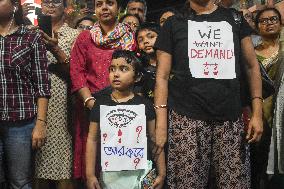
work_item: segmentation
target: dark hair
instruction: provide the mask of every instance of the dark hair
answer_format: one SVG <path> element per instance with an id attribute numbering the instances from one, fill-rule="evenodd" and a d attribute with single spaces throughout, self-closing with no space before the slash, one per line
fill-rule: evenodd
<path id="1" fill-rule="evenodd" d="M 77 20 L 75 24 L 75 28 L 77 28 L 79 26 L 80 22 L 85 21 L 83 20 L 88 20 L 94 23 L 95 23 L 95 19 L 89 16 L 84 16 L 86 17 L 83 17 Z"/>
<path id="2" fill-rule="evenodd" d="M 271 8 L 266 8 L 262 10 L 260 10 L 257 14 L 255 18 L 255 26 L 258 31 L 259 29 L 259 25 L 258 27 L 260 17 L 264 12 L 268 11 L 272 11 L 276 13 L 279 19 L 280 23 L 281 26 L 282 24 L 281 15 L 279 11 L 275 8 L 269 7 Z"/>
<path id="3" fill-rule="evenodd" d="M 144 8 L 144 17 L 147 13 L 147 4 L 145 0 L 129 0 L 127 4 L 127 8 L 128 10 L 128 5 L 133 2 L 138 2 L 143 4 Z"/>
<path id="4" fill-rule="evenodd" d="M 148 59 L 140 53 L 134 52 L 135 51 L 122 50 L 118 49 L 120 50 L 115 50 L 112 55 L 112 59 L 124 58 L 128 64 L 131 64 L 134 68 L 135 72 L 135 76 L 142 76 L 142 75 L 144 71 L 144 65 L 146 65 L 149 63 L 149 59 Z"/>
<path id="5" fill-rule="evenodd" d="M 121 0 L 116 0 L 118 7 L 118 9 L 121 5 Z M 95 4 L 95 2 L 97 0 L 93 0 Z M 95 8 L 95 5 L 94 6 Z"/>
<path id="6" fill-rule="evenodd" d="M 143 23 L 142 22 L 140 18 L 137 14 L 130 14 L 128 13 L 124 15 L 119 19 L 119 22 L 122 23 L 125 18 L 130 17 L 134 17 L 138 19 L 139 24 Z"/>
<path id="7" fill-rule="evenodd" d="M 175 9 L 171 7 L 169 8 L 163 9 L 163 10 L 160 14 L 158 18 L 158 22 L 157 20 L 158 24 L 160 21 L 160 19 L 164 13 L 171 12 L 175 15 L 177 15 L 179 12 Z"/>
<path id="8" fill-rule="evenodd" d="M 23 12 L 20 0 L 11 0 L 12 5 L 14 5 L 17 9 L 14 15 L 14 18 L 17 25 L 25 24 L 24 23 Z"/>
<path id="9" fill-rule="evenodd" d="M 143 23 L 139 26 L 137 31 L 136 34 L 136 39 L 137 37 L 139 32 L 143 30 L 149 30 L 154 32 L 158 34 L 159 34 L 160 30 L 160 25 L 156 23 L 152 22 L 145 22 Z"/>

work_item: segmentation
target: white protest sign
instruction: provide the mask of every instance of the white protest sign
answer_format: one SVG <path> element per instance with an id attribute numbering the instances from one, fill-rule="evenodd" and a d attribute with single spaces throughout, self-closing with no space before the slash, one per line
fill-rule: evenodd
<path id="1" fill-rule="evenodd" d="M 21 4 L 27 3 L 31 3 L 31 6 L 35 6 L 36 9 L 36 7 L 41 8 L 41 0 L 21 0 Z M 38 25 L 37 16 L 35 13 L 35 10 L 32 10 L 30 11 L 31 13 L 27 15 L 27 16 L 32 23 L 34 25 Z"/>
<path id="2" fill-rule="evenodd" d="M 117 171 L 126 170 L 147 169 L 147 145 L 146 128 L 146 124 L 145 105 L 141 104 L 142 105 L 124 105 L 110 106 L 100 105 L 100 121 L 101 143 L 101 165 L 103 171 Z"/>
<path id="3" fill-rule="evenodd" d="M 229 23 L 225 21 L 217 22 L 199 22 L 188 20 L 188 48 L 189 66 L 191 73 L 194 78 L 203 78 L 226 79 L 231 79 L 236 78 L 235 67 L 235 57 L 233 36 L 232 27 Z"/>

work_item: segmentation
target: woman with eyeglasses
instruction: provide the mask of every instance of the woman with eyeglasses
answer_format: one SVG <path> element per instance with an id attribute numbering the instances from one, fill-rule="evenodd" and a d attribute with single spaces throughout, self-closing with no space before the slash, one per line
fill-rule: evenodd
<path id="1" fill-rule="evenodd" d="M 258 61 L 263 65 L 270 78 L 274 81 L 279 66 L 278 61 L 279 44 L 279 40 L 281 29 L 281 16 L 278 10 L 274 8 L 267 8 L 262 10 L 256 15 L 255 22 L 256 29 L 261 37 L 261 43 L 255 47 L 255 51 L 257 56 Z M 263 121 L 264 129 L 263 136 L 260 142 L 252 145 L 251 151 L 252 167 L 252 183 L 253 189 L 257 189 L 261 187 L 260 184 L 266 181 L 266 173 L 271 173 L 271 169 L 274 170 L 274 168 L 268 166 L 267 170 L 268 155 L 271 136 L 271 129 L 273 117 L 273 95 L 264 100 L 263 105 Z"/>
<path id="2" fill-rule="evenodd" d="M 74 165 L 74 177 L 78 179 L 86 178 L 85 163 L 86 142 L 88 133 L 88 129 L 89 123 L 87 113 L 94 105 L 96 99 L 92 96 L 96 93 L 110 85 L 108 77 L 108 69 L 111 63 L 112 54 L 115 49 L 130 50 L 135 50 L 136 48 L 135 37 L 129 25 L 124 23 L 118 23 L 117 19 L 120 2 L 119 0 L 95 0 L 95 12 L 98 20 L 94 25 L 92 29 L 81 32 L 76 41 L 72 50 L 70 65 L 70 72 L 72 84 L 71 90 L 73 94 L 77 94 L 76 105 L 74 109 L 75 138 Z"/>
<path id="3" fill-rule="evenodd" d="M 70 98 L 70 82 L 69 69 L 70 53 L 72 45 L 79 33 L 78 31 L 69 27 L 64 21 L 65 20 L 64 11 L 66 7 L 66 0 L 42 0 L 42 13 L 45 15 L 51 16 L 52 36 L 48 36 L 46 33 L 42 32 L 46 46 L 48 50 L 47 57 L 48 55 L 49 71 L 51 86 L 51 97 L 49 101 L 46 123 L 47 123 L 47 137 L 44 146 L 36 153 L 35 162 L 35 176 L 37 179 L 35 183 L 35 187 L 41 189 L 49 188 L 68 189 L 73 189 L 71 178 L 72 176 L 72 162 L 73 158 L 71 130 L 70 107 L 71 109 Z"/>

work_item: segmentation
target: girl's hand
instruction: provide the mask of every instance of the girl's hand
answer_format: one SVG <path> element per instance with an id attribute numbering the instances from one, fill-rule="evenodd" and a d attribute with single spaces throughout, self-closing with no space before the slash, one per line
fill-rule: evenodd
<path id="1" fill-rule="evenodd" d="M 163 176 L 158 175 L 156 178 L 154 183 L 152 187 L 150 188 L 155 189 L 162 189 L 164 184 L 165 177 Z"/>
<path id="2" fill-rule="evenodd" d="M 99 184 L 98 179 L 94 176 L 87 178 L 87 188 L 90 189 L 101 189 L 100 185 Z"/>

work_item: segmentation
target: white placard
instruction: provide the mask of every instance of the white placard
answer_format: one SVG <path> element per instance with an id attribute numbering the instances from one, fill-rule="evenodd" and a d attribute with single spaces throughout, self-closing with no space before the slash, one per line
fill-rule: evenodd
<path id="1" fill-rule="evenodd" d="M 233 36 L 232 27 L 229 23 L 225 21 L 217 22 L 199 22 L 188 20 L 188 48 L 189 66 L 191 73 L 194 78 L 203 78 L 226 79 L 231 79 L 236 78 L 235 67 L 235 57 Z"/>
<path id="2" fill-rule="evenodd" d="M 35 6 L 36 9 L 36 7 L 41 8 L 41 0 L 21 0 L 21 4 L 28 3 L 32 3 L 32 6 Z M 37 19 L 37 15 L 35 14 L 35 10 L 30 11 L 31 13 L 27 15 L 27 16 L 32 23 L 34 25 L 38 25 Z"/>
<path id="3" fill-rule="evenodd" d="M 100 121 L 101 143 L 101 165 L 103 171 L 117 171 L 126 170 L 147 169 L 147 147 L 146 126 L 145 105 L 124 105 L 110 106 L 100 105 Z"/>

